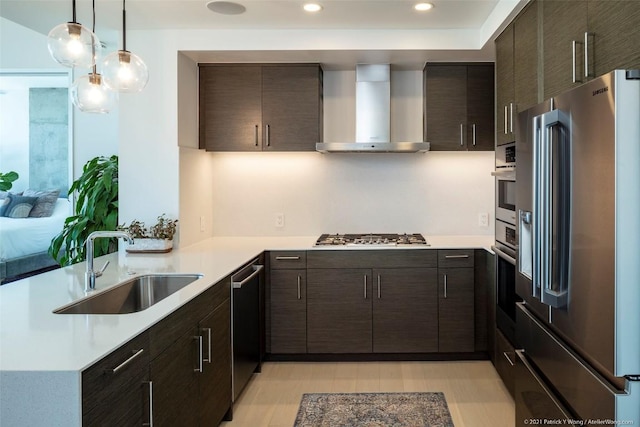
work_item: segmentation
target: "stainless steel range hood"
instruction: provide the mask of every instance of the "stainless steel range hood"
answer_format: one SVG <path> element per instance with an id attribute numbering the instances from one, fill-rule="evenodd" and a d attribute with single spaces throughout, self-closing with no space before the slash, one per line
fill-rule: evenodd
<path id="1" fill-rule="evenodd" d="M 390 64 L 357 64 L 356 69 L 356 142 L 329 142 L 316 144 L 316 150 L 323 153 L 344 152 L 385 152 L 408 153 L 425 152 L 429 150 L 430 143 L 426 142 L 390 142 Z"/>

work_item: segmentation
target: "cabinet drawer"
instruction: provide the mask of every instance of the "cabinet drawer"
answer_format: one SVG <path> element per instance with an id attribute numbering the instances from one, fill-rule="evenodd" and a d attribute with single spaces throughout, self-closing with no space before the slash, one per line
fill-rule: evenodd
<path id="1" fill-rule="evenodd" d="M 472 249 L 459 250 L 438 250 L 438 268 L 461 268 L 467 267 L 471 268 L 474 267 L 474 250 Z"/>
<path id="2" fill-rule="evenodd" d="M 316 250 L 307 252 L 307 268 L 421 268 L 436 267 L 437 263 L 436 251 L 428 249 L 410 249 L 404 250 L 400 249 L 376 250 Z"/>
<path id="3" fill-rule="evenodd" d="M 270 252 L 270 269 L 302 269 L 306 268 L 307 261 L 306 252 L 304 251 L 279 251 L 275 252 Z"/>
<path id="4" fill-rule="evenodd" d="M 140 387 L 140 378 L 146 374 L 150 360 L 149 341 L 149 335 L 144 332 L 87 369 L 82 373 L 82 399 L 83 413 L 87 413 L 102 401 L 109 400 L 110 396 L 123 390 L 136 389 Z"/>
<path id="5" fill-rule="evenodd" d="M 516 356 L 515 349 L 502 333 L 496 328 L 496 345 L 495 366 L 498 373 L 506 387 L 512 396 L 512 398 L 515 394 L 515 367 Z"/>

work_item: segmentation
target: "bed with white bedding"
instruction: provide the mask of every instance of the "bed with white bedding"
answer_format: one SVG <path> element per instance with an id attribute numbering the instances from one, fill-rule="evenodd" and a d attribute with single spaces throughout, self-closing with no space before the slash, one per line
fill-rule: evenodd
<path id="1" fill-rule="evenodd" d="M 48 249 L 53 238 L 62 230 L 65 220 L 71 213 L 71 204 L 67 199 L 58 198 L 52 216 L 41 218 L 14 218 L 0 217 L 0 283 L 6 279 L 56 265 L 57 263 L 48 253 Z"/>

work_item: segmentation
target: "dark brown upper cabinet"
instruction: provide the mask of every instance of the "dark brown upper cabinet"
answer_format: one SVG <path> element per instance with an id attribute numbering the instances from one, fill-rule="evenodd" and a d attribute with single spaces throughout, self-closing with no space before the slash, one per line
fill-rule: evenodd
<path id="1" fill-rule="evenodd" d="M 494 64 L 482 63 L 480 64 L 428 64 L 425 68 L 425 139 L 430 142 L 432 151 L 490 151 L 494 149 Z"/>
<path id="2" fill-rule="evenodd" d="M 315 143 L 322 140 L 322 68 L 317 64 L 286 64 L 270 65 L 248 64 L 199 64 L 199 147 L 210 151 L 315 151 Z"/>
<path id="3" fill-rule="evenodd" d="M 544 99 L 550 98 L 589 80 L 618 68 L 640 68 L 640 48 L 638 42 L 640 38 L 640 1 L 626 1 L 580 0 L 568 1 L 555 0 L 539 2 L 543 12 Z"/>
<path id="4" fill-rule="evenodd" d="M 503 32 L 496 40 L 497 143 L 501 144 L 514 139 L 514 125 L 516 114 L 544 100 L 558 95 L 593 78 L 597 77 L 616 69 L 640 68 L 640 46 L 637 42 L 640 38 L 640 0 L 594 0 L 538 0 L 530 3 Z"/>
<path id="5" fill-rule="evenodd" d="M 514 117 L 515 100 L 514 73 L 514 25 L 509 25 L 498 37 L 495 42 L 496 58 L 496 144 L 500 145 L 511 142 L 515 140 Z"/>

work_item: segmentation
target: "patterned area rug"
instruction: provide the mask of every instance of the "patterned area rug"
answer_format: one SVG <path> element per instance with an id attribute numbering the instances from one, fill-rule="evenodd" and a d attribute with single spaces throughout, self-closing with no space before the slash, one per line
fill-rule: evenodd
<path id="1" fill-rule="evenodd" d="M 307 394 L 303 395 L 294 427 L 453 427 L 453 423 L 448 409 L 444 394 L 440 392 L 422 393 L 327 393 Z"/>

